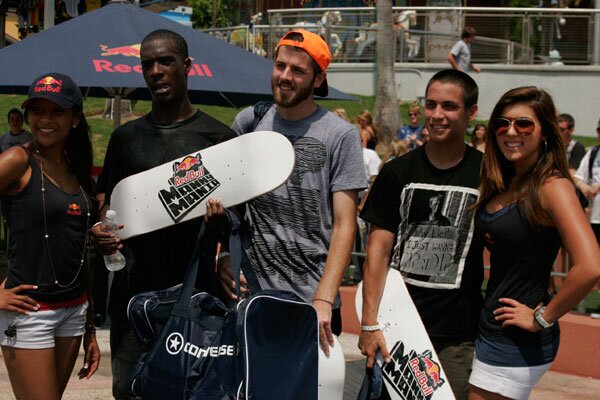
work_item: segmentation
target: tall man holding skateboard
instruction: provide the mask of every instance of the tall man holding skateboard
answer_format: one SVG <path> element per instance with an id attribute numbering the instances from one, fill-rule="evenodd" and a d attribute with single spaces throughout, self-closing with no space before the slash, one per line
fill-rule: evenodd
<path id="1" fill-rule="evenodd" d="M 373 224 L 367 247 L 367 258 L 364 268 L 363 305 L 359 346 L 363 354 L 368 356 L 367 366 L 372 368 L 376 352 L 380 351 L 386 362 L 390 360 L 389 349 L 394 343 L 386 343 L 377 318 L 388 267 L 399 269 L 444 369 L 456 399 L 466 399 L 482 297 L 480 290 L 483 277 L 482 245 L 473 236 L 472 207 L 478 196 L 479 175 L 482 153 L 465 144 L 465 135 L 468 124 L 477 114 L 478 87 L 471 77 L 461 71 L 443 70 L 434 75 L 429 82 L 426 91 L 425 118 L 430 137 L 427 144 L 385 165 L 373 185 L 360 217 Z M 438 218 L 443 218 L 446 224 L 428 223 L 434 204 Z M 411 322 L 397 321 L 401 324 Z"/>
<path id="2" fill-rule="evenodd" d="M 339 334 L 341 330 L 340 302 L 337 290 L 349 261 L 355 232 L 358 191 L 367 187 L 358 132 L 355 127 L 315 103 L 313 95 L 327 96 L 328 89 L 325 71 L 331 58 L 327 43 L 316 34 L 303 30 L 287 32 L 278 44 L 271 79 L 272 90 L 275 102 L 259 117 L 253 108 L 246 109 L 237 115 L 232 128 L 239 134 L 262 130 L 279 132 L 290 140 L 295 149 L 296 163 L 290 179 L 279 188 L 248 203 L 246 218 L 251 230 L 251 244 L 247 250 L 254 273 L 261 289 L 283 289 L 292 291 L 315 307 L 318 315 L 320 340 L 326 353 L 333 342 L 332 333 Z M 224 286 L 230 291 L 231 276 L 224 275 Z"/>
<path id="3" fill-rule="evenodd" d="M 98 183 L 98 192 L 104 194 L 108 204 L 113 188 L 120 180 L 185 155 L 235 137 L 235 133 L 226 126 L 195 108 L 189 100 L 187 88 L 187 76 L 192 63 L 185 40 L 179 35 L 169 30 L 156 30 L 147 35 L 141 43 L 140 56 L 143 75 L 152 97 L 152 111 L 145 116 L 121 126 L 112 134 L 108 147 L 103 170 Z M 193 252 L 199 228 L 198 221 L 189 221 L 126 240 L 123 251 L 127 259 L 127 266 L 115 274 L 112 284 L 109 308 L 111 319 L 111 350 L 113 378 L 113 394 L 116 399 L 127 399 L 127 384 L 128 376 L 141 351 L 127 320 L 126 309 L 129 299 L 137 293 L 168 288 L 183 281 L 185 270 Z M 100 226 L 95 226 L 91 231 L 102 252 L 108 254 L 123 246 L 113 235 L 103 232 Z M 216 276 L 200 278 L 198 282 L 213 286 L 216 282 Z M 107 204 L 101 213 L 101 217 L 111 205 Z M 200 289 L 215 289 L 209 287 Z"/>

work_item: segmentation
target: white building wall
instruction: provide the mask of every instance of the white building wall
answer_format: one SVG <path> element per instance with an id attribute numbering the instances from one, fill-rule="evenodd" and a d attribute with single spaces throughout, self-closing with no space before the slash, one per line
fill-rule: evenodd
<path id="1" fill-rule="evenodd" d="M 536 65 L 526 66 L 504 65 L 491 65 L 483 64 L 481 74 L 471 74 L 479 86 L 479 118 L 488 118 L 495 104 L 502 94 L 508 90 L 520 86 L 533 85 L 545 89 L 552 95 L 558 112 L 572 114 L 576 121 L 575 134 L 585 136 L 596 136 L 596 128 L 600 115 L 600 66 L 556 66 Z M 355 64 L 331 64 L 327 71 L 328 83 L 332 86 L 347 93 L 373 96 L 375 88 L 375 69 L 373 64 L 359 63 Z M 423 100 L 425 94 L 425 88 L 428 81 L 436 72 L 449 66 L 448 64 L 403 63 L 396 65 L 396 81 L 399 98 L 405 101 Z"/>

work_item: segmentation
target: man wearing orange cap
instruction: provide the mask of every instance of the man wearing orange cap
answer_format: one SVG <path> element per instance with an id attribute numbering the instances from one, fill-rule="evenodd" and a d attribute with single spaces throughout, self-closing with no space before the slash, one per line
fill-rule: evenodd
<path id="1" fill-rule="evenodd" d="M 357 209 L 357 193 L 367 186 L 358 131 L 354 126 L 316 104 L 313 95 L 328 96 L 326 70 L 331 58 L 328 46 L 320 36 L 304 30 L 296 30 L 286 33 L 277 46 L 271 80 L 272 90 L 275 102 L 259 117 L 252 108 L 245 109 L 237 115 L 232 127 L 239 135 L 252 131 L 269 130 L 279 132 L 288 138 L 295 148 L 296 164 L 289 180 L 279 188 L 248 203 L 246 218 L 251 227 L 252 242 L 248 250 L 255 283 L 250 282 L 250 289 L 280 289 L 291 290 L 304 300 L 313 304 L 318 314 L 320 340 L 326 352 L 333 341 L 332 333 L 339 334 L 341 330 L 340 302 L 337 290 L 349 261 L 354 238 Z M 225 277 L 228 286 L 231 277 Z"/>

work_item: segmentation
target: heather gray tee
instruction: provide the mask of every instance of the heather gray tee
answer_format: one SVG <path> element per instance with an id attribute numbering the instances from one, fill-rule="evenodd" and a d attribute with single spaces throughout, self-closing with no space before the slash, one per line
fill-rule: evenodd
<path id="1" fill-rule="evenodd" d="M 249 202 L 246 217 L 251 226 L 252 242 L 248 254 L 262 289 L 276 288 L 292 291 L 310 303 L 323 273 L 332 234 L 333 218 L 332 198 L 333 192 L 348 190 L 361 190 L 367 187 L 367 183 L 358 131 L 354 126 L 321 107 L 311 115 L 301 121 L 288 121 L 283 119 L 272 106 L 257 126 L 255 131 L 266 130 L 279 132 L 288 138 L 294 147 L 296 160 L 292 174 L 285 184 L 273 191 Z M 254 120 L 254 108 L 247 108 L 238 114 L 232 126 L 239 135 L 250 131 Z"/>
<path id="2" fill-rule="evenodd" d="M 4 134 L 0 137 L 0 152 L 3 152 L 7 150 L 11 147 L 19 145 L 23 145 L 33 140 L 33 137 L 31 133 L 23 129 L 18 135 L 14 135 L 9 131 Z"/>
<path id="3" fill-rule="evenodd" d="M 464 40 L 460 40 L 455 43 L 451 50 L 451 54 L 453 54 L 456 58 L 457 62 L 460 67 L 464 72 L 470 72 L 471 56 L 471 48 L 470 44 L 465 43 Z"/>

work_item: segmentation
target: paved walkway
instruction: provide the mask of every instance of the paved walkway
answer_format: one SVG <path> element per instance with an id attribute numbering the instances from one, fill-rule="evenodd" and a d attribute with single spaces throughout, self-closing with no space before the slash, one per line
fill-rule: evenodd
<path id="1" fill-rule="evenodd" d="M 532 393 L 531 400 L 567 400 L 600 399 L 600 380 L 584 378 L 552 372 L 547 372 Z M 102 400 L 111 399 L 111 376 L 110 361 L 109 334 L 107 329 L 99 329 L 97 335 L 103 357 L 99 371 L 89 380 L 78 380 L 76 374 L 82 365 L 82 359 L 78 360 L 74 372 L 63 399 L 68 400 Z M 343 333 L 340 338 L 346 359 L 346 381 L 343 400 L 355 400 L 362 380 L 362 373 L 364 366 L 364 358 L 357 349 L 357 336 Z M 0 364 L 0 400 L 14 400 L 7 373 L 3 361 Z"/>

